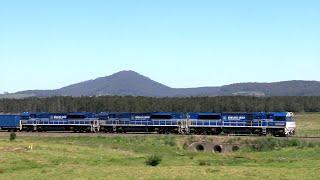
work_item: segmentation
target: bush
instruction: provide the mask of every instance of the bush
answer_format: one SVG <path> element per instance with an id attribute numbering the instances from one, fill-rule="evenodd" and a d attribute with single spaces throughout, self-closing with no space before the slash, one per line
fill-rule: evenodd
<path id="1" fill-rule="evenodd" d="M 202 166 L 210 166 L 211 165 L 210 161 L 206 160 L 199 160 L 199 165 Z"/>
<path id="2" fill-rule="evenodd" d="M 145 163 L 147 163 L 145 164 L 151 166 L 155 166 L 159 165 L 162 160 L 163 159 L 159 156 L 154 154 L 148 157 L 147 158 Z"/>
<path id="3" fill-rule="evenodd" d="M 248 145 L 251 149 L 251 150 L 258 151 L 267 151 L 279 149 L 289 147 L 305 148 L 306 147 L 315 147 L 316 145 L 315 143 L 311 142 L 307 142 L 302 140 L 294 139 L 281 139 L 275 138 L 269 137 L 271 138 L 263 138 L 251 141 L 245 141 L 244 143 Z"/>
<path id="4" fill-rule="evenodd" d="M 14 133 L 10 133 L 10 138 L 9 139 L 10 141 L 14 141 L 16 138 L 16 133 L 12 132 Z"/>
<path id="5" fill-rule="evenodd" d="M 259 141 L 259 145 L 260 145 L 262 151 L 268 151 L 273 150 L 279 147 L 280 145 L 280 144 L 279 140 L 278 140 L 274 138 L 265 138 L 267 139 L 263 139 Z"/>
<path id="6" fill-rule="evenodd" d="M 189 146 L 187 142 L 184 142 L 182 148 L 185 150 L 187 150 Z"/>
<path id="7" fill-rule="evenodd" d="M 166 136 L 168 137 L 164 138 L 164 144 L 170 146 L 174 147 L 175 145 L 176 147 L 176 139 L 175 138 L 171 136 Z"/>
<path id="8" fill-rule="evenodd" d="M 308 147 L 312 148 L 315 147 L 315 144 L 310 142 L 309 144 L 308 142 Z"/>

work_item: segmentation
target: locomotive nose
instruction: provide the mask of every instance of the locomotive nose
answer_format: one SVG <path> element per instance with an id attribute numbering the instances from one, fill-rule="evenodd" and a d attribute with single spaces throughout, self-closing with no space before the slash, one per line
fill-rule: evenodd
<path id="1" fill-rule="evenodd" d="M 295 134 L 296 126 L 296 122 L 286 122 L 285 133 L 287 135 L 294 135 Z"/>

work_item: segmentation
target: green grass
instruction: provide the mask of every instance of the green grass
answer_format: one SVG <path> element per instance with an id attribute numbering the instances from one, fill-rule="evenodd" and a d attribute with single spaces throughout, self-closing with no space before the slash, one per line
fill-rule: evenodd
<path id="1" fill-rule="evenodd" d="M 74 179 L 93 179 L 97 178 L 120 179 L 186 179 L 239 178 L 254 179 L 265 178 L 269 179 L 274 178 L 279 179 L 294 178 L 292 179 L 310 177 L 310 179 L 320 176 L 320 148 L 318 143 L 311 147 L 295 145 L 291 146 L 279 147 L 275 150 L 268 150 L 259 152 L 244 150 L 235 153 L 223 154 L 202 153 L 190 152 L 182 148 L 181 142 L 186 141 L 188 137 L 182 136 L 131 136 L 129 137 L 58 137 L 54 138 L 42 137 L 17 137 L 16 141 L 11 142 L 7 139 L 0 139 L 0 179 L 61 179 L 65 178 Z M 146 165 L 146 158 L 153 154 L 161 156 L 162 160 L 160 164 L 156 167 Z M 174 146 L 166 141 L 173 141 L 177 142 Z M 28 147 L 32 145 L 32 149 Z"/>
<path id="2" fill-rule="evenodd" d="M 84 137 L 21 137 L 17 134 L 16 140 L 10 142 L 9 137 L 0 137 L 0 179 L 318 179 L 320 175 L 320 142 L 307 142 L 266 137 L 267 138 L 246 138 L 240 137 L 228 138 L 224 141 L 261 144 L 261 149 L 243 148 L 236 152 L 224 154 L 216 154 L 203 152 L 199 153 L 186 150 L 186 142 L 194 141 L 196 138 L 192 136 L 140 136 Z M 320 123 L 320 114 L 297 114 L 298 135 L 314 136 L 319 135 Z M 160 164 L 154 167 L 145 163 L 153 154 L 161 158 Z"/>
<path id="3" fill-rule="evenodd" d="M 320 113 L 305 113 L 301 114 L 297 114 L 295 117 L 295 118 L 297 125 L 297 136 L 320 136 Z"/>

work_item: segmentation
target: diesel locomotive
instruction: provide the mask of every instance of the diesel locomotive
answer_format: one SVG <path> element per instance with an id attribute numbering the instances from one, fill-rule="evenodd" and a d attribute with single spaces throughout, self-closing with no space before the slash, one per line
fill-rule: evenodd
<path id="1" fill-rule="evenodd" d="M 36 113 L 25 112 L 15 115 L 10 115 L 4 114 L 0 115 L 0 130 L 15 131 L 30 131 L 34 132 L 59 131 L 86 132 L 102 132 L 111 133 L 144 132 L 164 134 L 199 134 L 208 135 L 231 134 L 251 134 L 262 135 L 285 136 L 291 136 L 295 134 L 296 126 L 293 113 L 289 112 L 235 112 L 227 113 L 205 112 L 191 112 L 187 113 L 175 112 L 160 112 L 142 113 L 120 112 L 104 112 L 96 113 L 84 112 L 62 113 Z"/>

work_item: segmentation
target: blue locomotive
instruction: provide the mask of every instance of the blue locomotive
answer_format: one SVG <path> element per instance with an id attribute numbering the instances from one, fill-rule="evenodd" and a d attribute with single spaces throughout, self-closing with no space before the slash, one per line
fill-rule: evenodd
<path id="1" fill-rule="evenodd" d="M 147 132 L 170 133 L 179 133 L 178 128 L 179 130 L 179 123 L 184 120 L 186 116 L 182 113 L 162 112 L 155 112 L 151 113 L 107 113 L 109 114 L 103 113 L 103 120 L 99 114 L 98 115 L 100 126 L 100 131 L 111 132 Z"/>
<path id="2" fill-rule="evenodd" d="M 296 125 L 293 117 L 293 113 L 287 112 L 258 112 L 254 113 L 189 113 L 189 131 L 196 134 L 218 134 L 222 133 L 229 134 L 235 134 L 239 133 L 246 134 L 258 134 L 262 135 L 271 134 L 277 136 L 287 136 L 295 134 Z"/>
<path id="3" fill-rule="evenodd" d="M 186 114 L 179 112 L 161 112 L 141 113 L 119 112 L 111 112 L 91 113 L 87 112 L 65 113 L 33 113 L 25 112 L 18 115 L 0 115 L 0 130 L 19 131 L 62 131 L 85 132 L 100 132 L 115 133 L 138 132 L 154 132 L 162 134 L 167 134 L 172 133 L 179 134 L 206 134 L 210 135 L 229 134 L 253 134 L 264 135 L 271 134 L 277 136 L 289 136 L 295 134 L 296 125 L 293 117 L 293 113 L 287 112 L 266 112 L 244 113 L 225 113 L 203 112 L 191 112 Z"/>
<path id="4" fill-rule="evenodd" d="M 21 119 L 21 130 L 24 131 L 63 131 L 86 132 L 94 132 L 98 131 L 98 121 L 99 121 L 94 113 L 81 112 L 71 113 L 33 113 L 25 112 L 20 115 Z"/>

